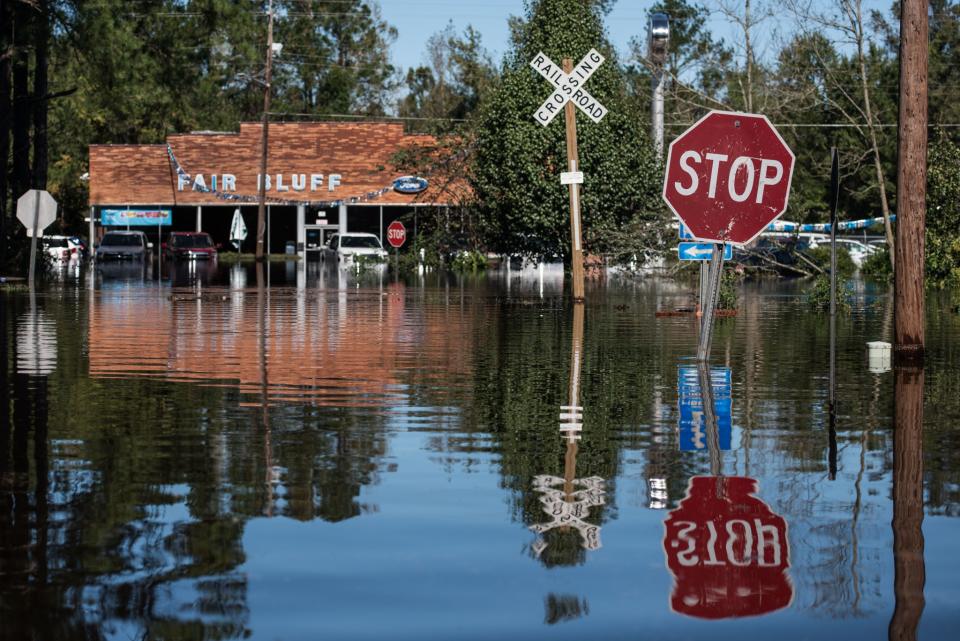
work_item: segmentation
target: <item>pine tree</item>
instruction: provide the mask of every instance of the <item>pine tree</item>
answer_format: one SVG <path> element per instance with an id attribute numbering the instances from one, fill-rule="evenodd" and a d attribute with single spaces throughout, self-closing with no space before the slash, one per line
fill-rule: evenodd
<path id="1" fill-rule="evenodd" d="M 558 64 L 564 58 L 573 58 L 575 63 L 593 47 L 607 58 L 586 84 L 586 89 L 610 111 L 598 125 L 578 112 L 579 155 L 585 183 L 581 192 L 585 250 L 596 253 L 617 252 L 637 253 L 653 244 L 657 233 L 649 223 L 659 219 L 665 211 L 660 202 L 660 170 L 646 131 L 648 127 L 628 101 L 624 73 L 604 33 L 601 6 L 581 0 L 532 0 L 525 21 L 514 24 L 514 42 L 505 59 L 502 80 L 480 115 L 471 181 L 483 219 L 488 248 L 504 253 L 531 256 L 569 256 L 568 190 L 560 185 L 559 173 L 566 170 L 565 132 L 561 116 L 545 128 L 532 115 L 551 92 L 551 87 L 528 63 L 541 51 Z"/>

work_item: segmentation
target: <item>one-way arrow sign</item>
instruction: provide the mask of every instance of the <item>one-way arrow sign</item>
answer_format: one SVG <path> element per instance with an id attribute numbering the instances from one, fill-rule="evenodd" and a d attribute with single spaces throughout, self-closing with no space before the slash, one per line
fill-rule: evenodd
<path id="1" fill-rule="evenodd" d="M 709 261 L 713 250 L 713 243 L 680 242 L 677 249 L 679 260 L 702 261 Z M 732 259 L 732 246 L 728 244 L 724 244 L 724 260 L 728 261 Z"/>

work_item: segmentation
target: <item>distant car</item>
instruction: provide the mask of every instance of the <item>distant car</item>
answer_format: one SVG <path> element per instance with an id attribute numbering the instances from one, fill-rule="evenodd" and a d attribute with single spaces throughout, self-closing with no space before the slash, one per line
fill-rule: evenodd
<path id="1" fill-rule="evenodd" d="M 879 251 L 879 247 L 867 244 L 861 241 L 848 238 L 836 238 L 837 248 L 847 250 L 856 267 L 860 268 L 869 256 Z M 829 237 L 824 240 L 818 240 L 815 242 L 811 242 L 810 247 L 815 248 L 819 246 L 829 248 L 830 242 Z"/>
<path id="2" fill-rule="evenodd" d="M 204 232 L 172 232 L 163 248 L 163 252 L 166 257 L 178 259 L 215 259 L 217 255 L 217 250 L 210 235 Z"/>
<path id="3" fill-rule="evenodd" d="M 348 262 L 359 256 L 365 256 L 384 261 L 389 256 L 383 248 L 379 239 L 376 235 L 367 233 L 346 233 L 342 234 L 334 234 L 322 249 L 321 260 L 336 262 Z"/>
<path id="4" fill-rule="evenodd" d="M 153 244 L 148 242 L 145 233 L 138 231 L 110 231 L 104 235 L 96 249 L 96 256 L 97 260 L 121 259 L 128 259 L 141 260 L 145 259 Z"/>
<path id="5" fill-rule="evenodd" d="M 54 235 L 56 236 L 43 236 L 40 241 L 43 248 L 54 262 L 64 263 L 82 258 L 82 246 L 71 237 Z"/>

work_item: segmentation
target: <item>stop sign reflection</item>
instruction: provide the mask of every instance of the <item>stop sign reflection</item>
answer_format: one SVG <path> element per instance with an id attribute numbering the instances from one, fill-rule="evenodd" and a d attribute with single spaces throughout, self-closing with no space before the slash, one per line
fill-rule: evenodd
<path id="1" fill-rule="evenodd" d="M 793 599 L 793 587 L 789 577 L 789 545 L 786 521 L 756 496 L 758 482 L 748 477 L 693 477 L 686 496 L 666 519 L 663 545 L 668 566 L 675 579 L 670 601 L 672 611 L 699 618 L 718 619 L 761 615 L 785 608 Z"/>
<path id="2" fill-rule="evenodd" d="M 671 143 L 667 158 L 663 197 L 670 208 L 686 225 L 696 240 L 741 245 L 749 243 L 786 210 L 794 165 L 794 155 L 771 123 L 763 115 L 713 111 L 692 126 Z"/>

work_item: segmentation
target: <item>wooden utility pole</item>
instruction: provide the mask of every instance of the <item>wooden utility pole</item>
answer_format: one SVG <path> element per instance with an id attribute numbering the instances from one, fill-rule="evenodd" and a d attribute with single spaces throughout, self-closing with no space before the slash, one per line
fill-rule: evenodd
<path id="1" fill-rule="evenodd" d="M 922 361 L 924 353 L 924 293 L 925 217 L 927 142 L 928 10 L 927 0 L 903 0 L 901 4 L 900 43 L 900 81 L 898 141 L 897 216 L 895 251 L 895 357 L 898 362 Z"/>
<path id="2" fill-rule="evenodd" d="M 581 226 L 579 184 L 571 183 L 569 186 L 572 248 L 571 261 L 574 301 L 584 301 L 584 273 Z M 579 172 L 575 107 L 572 101 L 568 101 L 565 105 L 566 142 L 568 166 L 568 172 Z M 573 70 L 573 59 L 566 58 L 562 61 L 564 73 L 570 75 Z"/>
<path id="3" fill-rule="evenodd" d="M 264 101 L 261 130 L 261 150 L 260 177 L 258 191 L 258 212 L 255 256 L 257 261 L 262 261 L 264 257 L 265 207 L 265 196 L 267 176 L 268 139 L 269 121 L 269 114 L 271 102 L 272 63 L 273 51 L 273 21 L 272 0 L 270 0 L 268 7 L 268 32 L 267 36 Z"/>

